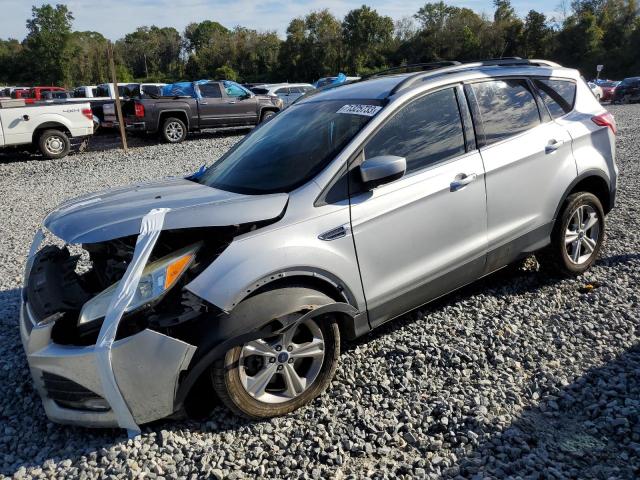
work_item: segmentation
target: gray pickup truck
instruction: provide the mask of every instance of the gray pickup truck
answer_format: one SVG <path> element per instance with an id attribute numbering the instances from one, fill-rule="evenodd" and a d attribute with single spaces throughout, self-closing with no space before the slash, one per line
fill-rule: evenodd
<path id="1" fill-rule="evenodd" d="M 183 142 L 189 132 L 210 128 L 215 128 L 256 125 L 272 116 L 283 108 L 282 100 L 268 96 L 256 95 L 235 82 L 224 80 L 216 81 L 183 82 L 165 86 L 161 95 L 151 95 L 144 98 L 132 99 L 125 102 L 123 109 L 127 131 L 153 134 L 158 133 L 164 141 L 171 143 Z"/>

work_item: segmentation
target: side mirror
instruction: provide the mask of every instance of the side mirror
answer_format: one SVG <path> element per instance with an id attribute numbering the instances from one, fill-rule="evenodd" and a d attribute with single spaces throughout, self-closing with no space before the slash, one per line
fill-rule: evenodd
<path id="1" fill-rule="evenodd" d="M 364 160 L 360 166 L 360 173 L 361 179 L 367 189 L 371 190 L 376 187 L 396 180 L 402 177 L 406 171 L 406 159 L 403 157 L 388 155 L 379 156 Z"/>

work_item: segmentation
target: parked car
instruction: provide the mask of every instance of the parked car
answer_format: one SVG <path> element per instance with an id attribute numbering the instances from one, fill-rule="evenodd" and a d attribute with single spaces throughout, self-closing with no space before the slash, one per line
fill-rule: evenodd
<path id="1" fill-rule="evenodd" d="M 99 118 L 101 127 L 110 128 L 117 126 L 117 120 L 115 112 L 115 107 L 113 101 L 116 97 L 115 89 L 113 83 L 105 83 L 97 86 L 97 94 L 100 100 L 96 102 L 92 102 L 92 108 L 95 115 Z M 123 100 L 129 96 L 129 91 L 139 85 L 134 83 L 130 84 L 118 84 L 118 94 L 121 100 Z"/>
<path id="2" fill-rule="evenodd" d="M 601 101 L 610 101 L 613 99 L 615 88 L 621 83 L 617 81 L 611 81 L 609 80 L 598 83 L 599 87 L 602 89 L 602 94 Z"/>
<path id="3" fill-rule="evenodd" d="M 640 102 L 640 77 L 630 77 L 624 79 L 616 88 L 614 92 L 614 96 L 612 100 L 613 103 L 631 103 Z"/>
<path id="4" fill-rule="evenodd" d="M 29 366 L 49 418 L 59 422 L 137 429 L 139 424 L 181 412 L 190 401 L 218 398 L 234 412 L 256 419 L 286 414 L 311 401 L 329 385 L 339 361 L 340 337 L 355 338 L 400 315 L 537 251 L 542 268 L 571 277 L 585 272 L 596 260 L 604 239 L 605 215 L 614 207 L 617 177 L 614 119 L 595 99 L 577 71 L 549 62 L 518 59 L 459 64 L 416 73 L 386 75 L 322 91 L 299 101 L 256 129 L 211 166 L 189 176 L 109 190 L 68 201 L 44 220 L 47 236 L 56 241 L 40 249 L 42 234 L 37 235 L 26 267 L 20 327 Z M 219 81 L 197 85 L 204 101 L 224 98 Z M 175 103 L 194 112 L 198 103 L 179 98 Z M 166 106 L 140 100 L 146 111 Z M 85 260 L 83 274 L 75 267 L 82 250 Z M 209 386 L 217 395 L 200 393 Z"/>
<path id="5" fill-rule="evenodd" d="M 98 90 L 97 86 L 90 85 L 92 86 L 80 86 L 75 88 L 73 94 L 74 98 L 86 98 L 90 99 L 99 98 L 110 98 L 108 97 L 98 97 Z"/>
<path id="6" fill-rule="evenodd" d="M 291 104 L 298 98 L 306 93 L 314 90 L 316 88 L 309 84 L 302 83 L 296 84 L 282 83 L 284 84 L 269 84 L 262 86 L 258 86 L 251 88 L 252 92 L 258 95 L 266 95 L 276 97 L 282 100 L 285 107 Z"/>
<path id="7" fill-rule="evenodd" d="M 588 85 L 594 95 L 599 102 L 602 100 L 603 95 L 603 91 L 601 87 L 595 83 L 591 82 L 588 82 Z"/>
<path id="8" fill-rule="evenodd" d="M 71 146 L 70 138 L 83 138 L 93 134 L 93 116 L 88 103 L 68 104 L 63 103 L 47 104 L 25 104 L 22 100 L 0 101 L 0 148 L 31 144 L 36 148 L 47 158 L 54 159 L 63 157 L 67 155 Z"/>
<path id="9" fill-rule="evenodd" d="M 170 143 L 177 143 L 183 141 L 189 132 L 209 128 L 255 125 L 268 119 L 283 108 L 283 102 L 279 99 L 266 96 L 256 95 L 235 82 L 224 81 L 213 81 L 185 82 L 164 86 L 161 97 L 132 99 L 126 102 L 123 109 L 127 131 L 152 134 L 159 133 L 162 139 Z"/>
<path id="10" fill-rule="evenodd" d="M 328 85 L 335 84 L 340 84 L 342 83 L 356 81 L 361 79 L 361 77 L 355 76 L 346 76 L 343 74 L 339 74 L 338 76 L 326 77 L 321 78 L 313 84 L 314 88 L 321 88 Z"/>

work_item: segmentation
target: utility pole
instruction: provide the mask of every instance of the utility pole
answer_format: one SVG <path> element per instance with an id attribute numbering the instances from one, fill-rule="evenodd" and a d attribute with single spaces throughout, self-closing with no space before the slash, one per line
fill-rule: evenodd
<path id="1" fill-rule="evenodd" d="M 113 49 L 113 44 L 109 40 L 107 47 L 107 52 L 114 91 L 115 99 L 116 114 L 119 125 L 120 134 L 124 151 L 128 154 L 128 148 L 125 128 L 120 99 L 115 67 Z"/>

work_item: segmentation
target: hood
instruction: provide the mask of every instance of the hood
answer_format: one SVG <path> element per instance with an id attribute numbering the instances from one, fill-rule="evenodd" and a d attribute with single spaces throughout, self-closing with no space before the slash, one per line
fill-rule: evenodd
<path id="1" fill-rule="evenodd" d="M 63 203 L 46 217 L 43 225 L 55 235 L 68 243 L 92 243 L 110 240 L 139 233 L 142 219 L 153 208 L 166 208 L 170 209 L 165 218 L 163 229 L 173 229 L 236 225 L 274 219 L 281 215 L 288 201 L 288 194 L 282 193 L 263 195 L 244 195 L 216 189 L 181 178 L 173 178 L 157 182 L 138 184 L 104 191 L 82 197 Z"/>

